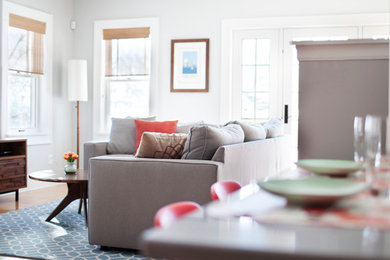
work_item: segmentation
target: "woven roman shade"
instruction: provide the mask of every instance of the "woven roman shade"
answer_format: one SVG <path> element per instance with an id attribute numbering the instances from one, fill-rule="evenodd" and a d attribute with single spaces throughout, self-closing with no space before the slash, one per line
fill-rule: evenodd
<path id="1" fill-rule="evenodd" d="M 32 19 L 14 14 L 9 14 L 9 26 L 20 29 L 25 31 L 25 33 L 20 33 L 18 41 L 12 46 L 8 46 L 9 52 L 9 59 L 8 66 L 9 70 L 14 70 L 14 71 L 31 73 L 36 74 L 43 74 L 44 62 L 43 64 L 44 56 L 44 36 L 46 32 L 46 23 Z M 21 50 L 25 51 L 25 55 L 21 56 L 19 52 L 15 50 Z"/>
<path id="2" fill-rule="evenodd" d="M 130 44 L 127 40 L 133 39 L 137 39 L 141 40 L 144 39 L 149 38 L 150 32 L 149 26 L 144 28 L 132 28 L 110 29 L 103 29 L 103 39 L 105 42 L 105 61 L 106 59 L 105 68 L 105 77 L 117 76 L 144 75 L 149 74 L 146 63 L 147 63 L 147 57 L 146 53 L 140 55 L 139 52 L 137 57 L 133 54 L 123 54 L 122 51 L 123 45 L 119 42 L 126 42 L 123 44 Z M 132 59 L 136 59 L 137 66 Z M 125 59 L 122 55 L 126 55 Z M 142 67 L 139 65 L 143 63 Z"/>
<path id="3" fill-rule="evenodd" d="M 103 39 L 106 40 L 119 39 L 140 38 L 148 38 L 150 34 L 150 28 L 146 27 L 147 28 L 134 28 L 114 29 L 104 29 L 103 32 Z"/>

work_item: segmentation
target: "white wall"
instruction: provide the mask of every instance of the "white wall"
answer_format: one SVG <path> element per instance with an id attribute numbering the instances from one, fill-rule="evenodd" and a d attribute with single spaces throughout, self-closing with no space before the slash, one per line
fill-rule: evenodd
<path id="1" fill-rule="evenodd" d="M 67 101 L 66 82 L 66 76 L 67 70 L 66 68 L 67 60 L 72 58 L 72 53 L 73 33 L 70 29 L 69 25 L 73 14 L 73 0 L 11 0 L 8 2 L 13 2 L 35 9 L 40 10 L 53 15 L 54 40 L 53 57 L 53 83 L 52 87 L 53 97 L 53 143 L 46 145 L 40 145 L 28 146 L 28 172 L 53 168 L 62 168 L 65 164 L 62 156 L 65 151 L 75 150 L 76 142 L 75 133 L 76 129 L 75 120 L 75 115 L 72 115 L 75 111 L 72 104 Z M 32 180 L 28 180 L 28 189 L 32 189 L 49 185 L 51 184 Z"/>
<path id="2" fill-rule="evenodd" d="M 89 86 L 89 102 L 81 102 L 81 144 L 92 139 L 92 117 L 93 91 L 92 87 L 93 49 L 93 24 L 95 20 L 148 17 L 160 17 L 159 72 L 159 94 L 160 100 L 157 111 L 158 119 L 178 119 L 184 121 L 203 120 L 207 122 L 219 122 L 220 63 L 221 29 L 221 23 L 222 19 L 241 18 L 248 18 L 270 16 L 293 16 L 331 14 L 366 13 L 389 12 L 389 0 L 316 0 L 273 0 L 199 0 L 195 1 L 181 0 L 8 0 L 14 2 L 52 14 L 54 18 L 53 89 L 53 107 L 54 111 L 53 127 L 54 139 L 51 145 L 28 146 L 28 172 L 50 168 L 61 168 L 65 164 L 61 154 L 69 150 L 76 151 L 76 116 L 73 104 L 67 101 L 66 88 L 66 68 L 67 60 L 71 58 L 88 59 Z M 210 93 L 170 93 L 170 40 L 184 38 L 210 38 Z M 77 28 L 73 33 L 70 29 L 69 23 L 74 18 L 77 22 Z M 35 188 L 46 183 L 29 181 L 29 188 Z"/>
<path id="3" fill-rule="evenodd" d="M 87 58 L 89 63 L 89 72 L 92 76 L 93 28 L 94 20 L 149 17 L 160 17 L 159 72 L 159 102 L 157 112 L 158 119 L 178 119 L 184 121 L 203 120 L 207 122 L 219 122 L 220 65 L 221 23 L 222 19 L 241 18 L 248 18 L 270 16 L 296 16 L 334 14 L 365 13 L 389 12 L 389 0 L 378 0 L 374 1 L 368 0 L 319 0 L 315 1 L 309 0 L 276 0 L 272 1 L 266 0 L 201 0 L 195 1 L 177 0 L 75 0 L 74 17 L 79 27 L 75 30 L 74 53 L 75 58 Z M 187 38 L 210 38 L 210 93 L 170 93 L 170 44 L 172 39 L 184 39 Z M 89 103 L 82 105 L 82 129 L 81 142 L 92 139 L 92 80 L 89 84 Z"/>

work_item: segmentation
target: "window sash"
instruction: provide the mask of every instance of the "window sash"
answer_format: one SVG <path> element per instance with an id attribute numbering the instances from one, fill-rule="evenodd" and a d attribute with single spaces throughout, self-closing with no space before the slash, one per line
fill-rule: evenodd
<path id="1" fill-rule="evenodd" d="M 106 110 L 105 114 L 107 126 L 108 128 L 112 117 L 121 117 L 128 116 L 130 111 L 133 116 L 138 117 L 145 117 L 149 115 L 149 104 L 150 88 L 135 86 L 140 83 L 149 86 L 150 84 L 150 76 L 134 76 L 132 77 L 107 77 L 105 81 L 106 81 Z M 146 93 L 146 101 L 141 97 L 136 98 L 138 104 L 134 104 L 134 102 L 128 102 L 128 107 L 123 110 L 124 114 L 116 114 L 111 111 L 113 102 L 112 101 L 111 90 L 112 92 L 112 84 L 118 84 L 116 83 L 130 84 L 134 83 L 136 85 L 130 86 L 132 85 L 126 86 L 136 92 L 141 90 Z M 122 93 L 121 97 L 127 99 L 126 94 Z M 133 94 L 129 95 L 133 97 Z"/>
<path id="2" fill-rule="evenodd" d="M 9 26 L 24 30 L 26 31 L 27 42 L 26 47 L 26 60 L 23 66 L 14 66 L 9 62 L 8 69 L 14 71 L 31 73 L 36 74 L 44 74 L 44 38 L 46 31 L 46 24 L 42 22 L 36 20 L 13 14 L 9 14 Z M 9 45 L 9 59 L 11 59 L 13 54 L 12 50 Z"/>
<path id="3" fill-rule="evenodd" d="M 39 89 L 38 87 L 40 83 L 40 75 L 35 75 L 22 73 L 18 73 L 10 71 L 8 75 L 12 77 L 29 78 L 32 84 L 30 87 L 29 102 L 29 124 L 24 124 L 17 126 L 13 126 L 12 119 L 12 115 L 10 111 L 8 119 L 9 131 L 17 133 L 23 133 L 27 130 L 36 132 L 38 129 L 38 103 Z M 8 105 L 11 106 L 11 86 L 8 91 L 10 91 L 8 95 L 9 101 Z M 19 90 L 14 90 L 16 95 L 19 96 L 24 92 Z M 9 107 L 9 112 L 11 109 Z"/>

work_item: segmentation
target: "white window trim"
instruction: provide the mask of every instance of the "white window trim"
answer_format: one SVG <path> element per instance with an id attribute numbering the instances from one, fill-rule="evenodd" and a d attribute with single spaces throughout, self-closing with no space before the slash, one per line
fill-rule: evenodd
<path id="1" fill-rule="evenodd" d="M 158 49 L 159 27 L 159 19 L 155 17 L 150 18 L 139 18 L 131 19 L 109 20 L 101 20 L 95 21 L 94 26 L 94 79 L 93 83 L 94 89 L 93 116 L 93 140 L 101 140 L 109 138 L 109 133 L 104 130 L 104 118 L 102 118 L 105 113 L 104 108 L 106 104 L 102 103 L 106 100 L 105 96 L 104 63 L 103 33 L 103 29 L 122 28 L 135 28 L 150 27 L 151 46 L 151 60 L 150 85 L 150 115 L 156 115 L 158 104 Z"/>
<path id="2" fill-rule="evenodd" d="M 4 1 L 3 3 L 2 20 L 2 26 L 1 31 L 2 37 L 1 44 L 2 48 L 1 52 L 2 62 L 2 68 L 1 72 L 2 78 L 0 117 L 1 121 L 0 136 L 4 139 L 26 138 L 28 145 L 35 145 L 48 144 L 52 143 L 52 72 L 53 30 L 53 16 L 50 14 L 16 4 Z M 8 37 L 9 15 L 11 13 L 47 23 L 46 27 L 44 61 L 44 75 L 43 75 L 38 97 L 38 108 L 39 126 L 40 132 L 33 134 L 28 134 L 24 133 L 16 134 L 12 134 L 8 133 L 8 97 L 7 93 L 8 77 Z"/>
<path id="3" fill-rule="evenodd" d="M 270 29 L 307 28 L 312 28 L 324 26 L 334 27 L 341 26 L 359 26 L 359 37 L 361 38 L 363 34 L 363 27 L 371 25 L 388 25 L 390 19 L 388 13 L 375 13 L 373 14 L 358 14 L 336 15 L 313 16 L 291 17 L 273 17 L 261 18 L 239 19 L 227 19 L 222 21 L 221 36 L 221 85 L 220 98 L 220 122 L 225 122 L 233 119 L 233 113 L 232 109 L 233 97 L 232 65 L 233 55 L 232 45 L 233 37 L 233 32 L 237 30 L 260 29 Z"/>

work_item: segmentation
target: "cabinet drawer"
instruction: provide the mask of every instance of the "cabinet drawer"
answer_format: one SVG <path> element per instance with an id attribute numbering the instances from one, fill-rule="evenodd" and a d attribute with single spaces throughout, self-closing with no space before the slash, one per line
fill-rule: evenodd
<path id="1" fill-rule="evenodd" d="M 26 187 L 26 178 L 24 177 L 19 177 L 15 178 L 2 180 L 0 180 L 0 192 L 5 191 Z"/>
<path id="2" fill-rule="evenodd" d="M 11 178 L 15 176 L 25 175 L 25 159 L 12 159 L 8 160 L 0 161 L 0 179 L 9 178 Z"/>

